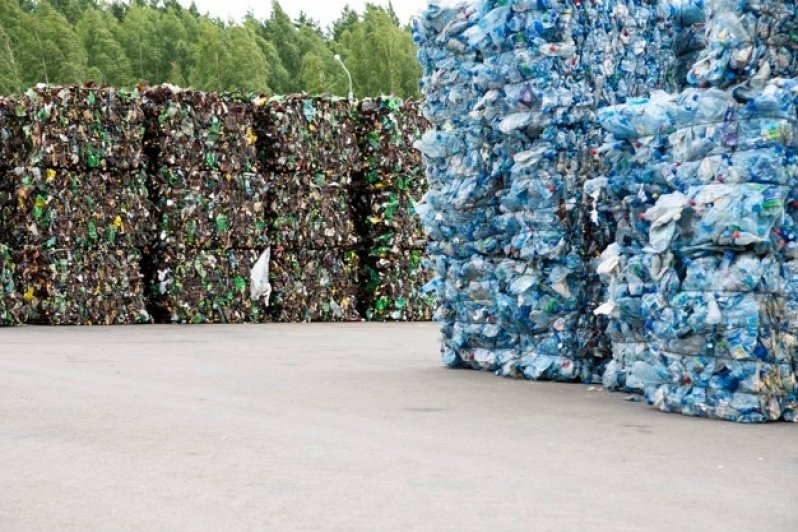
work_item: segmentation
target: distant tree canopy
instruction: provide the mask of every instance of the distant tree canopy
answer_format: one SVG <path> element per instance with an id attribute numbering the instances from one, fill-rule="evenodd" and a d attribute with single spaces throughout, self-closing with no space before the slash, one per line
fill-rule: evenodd
<path id="1" fill-rule="evenodd" d="M 186 9 L 176 0 L 0 0 L 0 94 L 16 94 L 37 83 L 75 84 L 89 80 L 120 87 L 131 87 L 143 82 L 158 84 L 165 82 L 212 91 L 235 91 L 286 94 L 294 92 L 329 93 L 344 96 L 348 93 L 348 78 L 334 57 L 339 55 L 352 74 L 355 96 L 361 97 L 391 94 L 406 98 L 419 97 L 418 82 L 421 72 L 416 60 L 416 49 L 408 28 L 401 26 L 391 4 L 386 8 L 369 3 L 361 14 L 347 6 L 329 28 L 322 28 L 312 13 L 302 13 L 293 21 L 276 0 L 272 0 L 272 12 L 267 20 L 259 20 L 250 15 L 239 24 L 200 14 L 194 3 Z"/>

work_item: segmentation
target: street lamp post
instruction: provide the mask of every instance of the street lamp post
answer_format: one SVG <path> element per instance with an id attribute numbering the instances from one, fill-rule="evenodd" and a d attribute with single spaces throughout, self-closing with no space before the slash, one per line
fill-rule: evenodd
<path id="1" fill-rule="evenodd" d="M 352 77 L 350 72 L 347 68 L 345 64 L 344 64 L 340 55 L 336 54 L 334 58 L 341 66 L 347 74 L 349 81 L 349 92 L 348 96 L 350 103 L 354 101 L 354 97 Z"/>

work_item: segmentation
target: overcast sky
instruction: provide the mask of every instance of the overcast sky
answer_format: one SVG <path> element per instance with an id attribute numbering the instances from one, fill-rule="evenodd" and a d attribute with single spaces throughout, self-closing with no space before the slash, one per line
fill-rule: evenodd
<path id="1" fill-rule="evenodd" d="M 367 0 L 282 0 L 280 4 L 287 13 L 293 17 L 303 11 L 315 19 L 319 20 L 325 28 L 338 17 L 344 6 L 348 4 L 358 12 L 362 12 Z M 250 10 L 259 18 L 267 18 L 271 10 L 271 0 L 194 0 L 201 13 L 209 12 L 214 15 L 224 19 L 231 18 L 239 20 Z M 426 0 L 394 0 L 393 5 L 402 22 L 408 22 L 412 16 L 426 5 Z M 368 0 L 371 3 L 388 6 L 388 0 Z M 184 4 L 189 6 L 192 0 L 180 0 Z"/>

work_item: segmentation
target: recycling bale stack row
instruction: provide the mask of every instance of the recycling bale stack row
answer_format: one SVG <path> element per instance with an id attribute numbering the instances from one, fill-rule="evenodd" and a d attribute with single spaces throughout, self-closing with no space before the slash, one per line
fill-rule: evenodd
<path id="1" fill-rule="evenodd" d="M 440 317 L 444 322 L 446 362 L 490 369 L 502 374 L 532 379 L 599 381 L 609 351 L 601 318 L 593 314 L 603 289 L 595 269 L 597 254 L 615 237 L 601 215 L 613 215 L 601 185 L 584 189 L 588 183 L 600 178 L 605 165 L 597 156 L 603 134 L 596 118 L 597 107 L 672 86 L 676 61 L 662 15 L 648 2 L 502 2 L 483 0 L 450 7 L 434 1 L 413 27 L 424 72 L 425 113 L 436 127 L 419 145 L 427 157 L 430 188 L 421 212 L 433 239 L 430 250 L 439 260 L 437 290 L 441 299 Z"/>
<path id="2" fill-rule="evenodd" d="M 794 222 L 787 212 L 798 178 L 795 160 L 798 86 L 794 81 L 775 80 L 756 93 L 747 94 L 711 89 L 690 89 L 678 95 L 616 109 L 606 126 L 612 131 L 637 131 L 628 141 L 636 146 L 657 140 L 657 158 L 646 149 L 646 174 L 674 192 L 663 194 L 641 216 L 639 224 L 642 249 L 633 268 L 619 260 L 617 250 L 607 250 L 605 257 L 628 287 L 636 287 L 636 298 L 623 302 L 612 298 L 608 304 L 624 307 L 633 300 L 638 318 L 627 322 L 635 335 L 642 334 L 648 344 L 639 359 L 622 367 L 628 383 L 644 391 L 649 402 L 662 410 L 748 422 L 771 420 L 794 416 L 794 340 L 789 331 L 784 267 L 795 247 L 788 244 L 796 235 Z"/>
<path id="3" fill-rule="evenodd" d="M 357 108 L 357 137 L 362 159 L 361 167 L 355 172 L 352 193 L 355 217 L 361 239 L 360 311 L 362 316 L 371 321 L 427 321 L 431 320 L 434 304 L 433 296 L 421 290 L 430 281 L 430 275 L 423 263 L 426 239 L 420 219 L 415 211 L 415 205 L 427 191 L 421 155 L 413 146 L 429 126 L 417 103 L 392 97 L 381 97 L 360 101 Z"/>
<path id="4" fill-rule="evenodd" d="M 272 317 L 281 322 L 326 321 L 350 321 L 358 318 L 359 257 L 358 250 L 359 243 L 350 191 L 353 171 L 358 166 L 360 157 L 355 134 L 356 123 L 352 106 L 347 100 L 322 96 L 292 95 L 287 97 L 259 98 L 254 101 L 259 154 L 269 188 L 269 198 L 266 210 L 269 221 L 268 234 L 272 243 L 270 270 L 272 289 Z"/>
<path id="5" fill-rule="evenodd" d="M 477 52 L 466 47 L 464 33 L 479 20 L 477 9 L 465 5 L 450 7 L 431 2 L 429 8 L 413 24 L 414 39 L 419 47 L 419 57 L 423 70 L 422 89 L 425 96 L 423 111 L 432 126 L 417 144 L 424 158 L 429 189 L 417 209 L 429 237 L 428 253 L 433 266 L 434 278 L 426 289 L 433 293 L 438 307 L 433 318 L 442 325 L 442 360 L 447 366 L 494 370 L 503 363 L 502 357 L 512 358 L 519 347 L 519 337 L 516 331 L 500 327 L 497 303 L 498 283 L 497 269 L 504 258 L 508 240 L 508 230 L 500 224 L 498 197 L 504 185 L 502 164 L 507 156 L 501 145 L 493 146 L 489 131 L 480 120 L 469 115 L 481 95 L 472 87 L 472 70 L 480 64 Z"/>
<path id="6" fill-rule="evenodd" d="M 7 126 L 16 139 L 14 147 L 4 154 L 5 168 L 0 182 L 0 240 L 10 246 L 15 269 L 14 283 L 25 304 L 15 315 L 25 322 L 52 325 L 85 325 L 141 323 L 151 321 L 147 312 L 140 260 L 150 235 L 151 222 L 143 152 L 143 115 L 138 91 L 124 91 L 96 86 L 62 87 L 40 85 L 30 90 L 16 102 L 14 115 Z"/>
<path id="7" fill-rule="evenodd" d="M 0 327 L 12 326 L 18 324 L 22 316 L 22 301 L 15 283 L 14 272 L 15 274 L 15 267 L 11 250 L 8 246 L 0 243 Z"/>
<path id="8" fill-rule="evenodd" d="M 601 111 L 609 106 L 646 97 L 662 91 L 672 92 L 685 86 L 685 71 L 704 42 L 699 36 L 703 23 L 703 0 L 616 1 L 607 0 L 589 4 L 579 33 L 586 33 L 584 42 L 578 47 L 584 68 L 582 75 L 587 75 L 595 93 L 594 112 L 582 129 L 592 159 L 581 166 L 584 184 L 579 220 L 580 254 L 585 261 L 588 277 L 582 327 L 592 331 L 592 348 L 595 354 L 610 358 L 595 376 L 601 376 L 606 387 L 615 388 L 623 387 L 608 379 L 608 375 L 613 375 L 617 359 L 635 359 L 643 345 L 642 339 L 630 335 L 626 325 L 627 315 L 620 319 L 600 305 L 608 298 L 607 274 L 600 269 L 602 252 L 609 246 L 627 235 L 630 198 L 633 203 L 647 200 L 645 195 L 657 192 L 637 187 L 631 192 L 625 188 L 627 181 L 619 181 L 613 173 L 619 144 L 605 144 L 605 133 L 600 124 Z"/>
<path id="9" fill-rule="evenodd" d="M 603 383 L 607 389 L 641 392 L 641 384 L 633 380 L 627 382 L 627 367 L 643 357 L 647 347 L 640 328 L 640 299 L 648 279 L 648 270 L 642 263 L 642 240 L 640 236 L 640 216 L 663 193 L 670 190 L 644 170 L 650 157 L 659 157 L 656 146 L 644 140 L 637 146 L 624 142 L 624 135 L 605 143 L 597 149 L 600 174 L 586 183 L 586 197 L 595 196 L 592 215 L 599 227 L 612 227 L 603 247 L 608 250 L 603 257 L 596 260 L 596 271 L 606 289 L 601 293 L 593 293 L 594 313 L 608 321 L 605 337 L 610 342 L 613 355 L 604 372 Z M 660 35 L 656 40 L 661 52 L 645 67 L 652 73 L 660 71 L 665 80 L 659 87 L 670 92 L 685 88 L 686 74 L 703 45 L 704 0 L 660 0 L 656 6 L 659 17 L 655 26 Z M 603 98 L 599 105 L 598 123 L 612 118 L 612 105 L 629 100 L 625 97 Z M 619 43 L 629 42 L 618 68 L 626 72 L 626 57 L 639 49 L 637 38 L 627 41 L 624 32 L 618 35 Z M 625 96 L 645 97 L 653 90 L 645 90 Z M 635 11 L 631 11 L 628 21 L 633 25 Z M 597 302 L 615 300 L 615 306 Z M 609 254 L 615 258 L 611 261 L 606 260 Z"/>
<path id="10" fill-rule="evenodd" d="M 5 237 L 4 232 L 0 232 L 0 327 L 12 326 L 19 323 L 22 311 L 21 298 L 15 282 L 15 269 L 12 250 L 4 241 Z M 20 141 L 19 128 L 15 128 L 16 116 L 16 100 L 0 96 L 0 206 L 11 191 L 10 185 L 4 176 L 9 167 L 9 154 L 15 152 L 14 144 Z"/>
<path id="11" fill-rule="evenodd" d="M 615 285 L 604 308 L 614 312 L 629 334 L 646 342 L 634 359 L 620 360 L 607 379 L 622 387 L 644 392 L 648 402 L 663 411 L 746 422 L 796 418 L 795 334 L 793 282 L 798 232 L 795 225 L 796 145 L 796 80 L 772 78 L 773 73 L 795 77 L 795 48 L 790 39 L 796 7 L 793 2 L 739 3 L 707 1 L 707 45 L 690 69 L 688 81 L 701 87 L 604 110 L 602 123 L 622 148 L 616 151 L 614 176 L 628 188 L 629 222 L 625 238 L 605 252 L 602 269 Z"/>
<path id="12" fill-rule="evenodd" d="M 252 272 L 259 259 L 268 255 L 268 183 L 258 164 L 254 116 L 249 99 L 235 94 L 215 94 L 163 85 L 148 89 L 144 95 L 144 107 L 147 118 L 147 151 L 150 157 L 150 191 L 155 207 L 157 232 L 153 248 L 146 265 L 152 311 L 159 322 L 188 323 L 259 323 L 271 320 L 268 294 L 259 294 L 254 299 L 250 289 Z"/>

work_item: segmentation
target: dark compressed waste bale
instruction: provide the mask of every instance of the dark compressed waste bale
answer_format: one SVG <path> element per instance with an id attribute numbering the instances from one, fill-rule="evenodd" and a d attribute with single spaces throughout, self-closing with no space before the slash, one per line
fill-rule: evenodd
<path id="1" fill-rule="evenodd" d="M 21 320 L 24 310 L 23 305 L 23 301 L 18 291 L 14 281 L 15 266 L 12 253 L 10 248 L 4 244 L 0 244 L 0 327 L 16 325 Z"/>
<path id="2" fill-rule="evenodd" d="M 4 97 L 0 97 L 0 155 L 0 171 L 7 170 L 14 162 L 14 158 L 23 151 L 23 138 L 21 126 L 16 115 L 17 111 L 17 103 L 15 99 Z M 2 188 L 2 179 L 0 179 L 0 191 Z"/>
<path id="3" fill-rule="evenodd" d="M 416 202 L 422 198 L 427 189 L 421 153 L 413 147 L 430 124 L 421 114 L 419 104 L 415 102 L 404 102 L 398 98 L 384 96 L 358 102 L 357 138 L 363 161 L 361 168 L 354 174 L 352 193 L 358 228 L 363 240 L 363 259 L 361 275 L 361 312 L 368 320 L 430 320 L 434 304 L 434 296 L 422 292 L 422 288 L 432 277 L 421 267 L 421 260 L 427 240 L 420 218 L 415 210 Z"/>
<path id="4" fill-rule="evenodd" d="M 44 248 L 57 248 L 88 247 L 100 245 L 127 245 L 140 247 L 147 244 L 152 235 L 153 223 L 145 174 L 141 171 L 72 170 L 48 168 L 16 168 L 5 176 L 6 190 L 0 190 L 0 230 L 8 243 L 16 248 L 27 246 L 40 246 Z"/>
<path id="5" fill-rule="evenodd" d="M 190 89 L 181 89 L 167 84 L 145 90 L 142 98 L 148 133 L 147 152 L 157 161 L 156 167 L 176 167 L 188 172 L 200 170 L 216 170 L 226 173 L 253 172 L 257 167 L 257 153 L 254 120 L 249 99 L 241 95 L 207 93 Z"/>
<path id="6" fill-rule="evenodd" d="M 151 322 L 146 307 L 144 280 L 141 273 L 141 252 L 134 248 L 99 246 L 91 249 L 45 249 L 34 247 L 27 247 L 14 252 L 16 267 L 16 284 L 28 308 L 28 323 L 47 325 L 119 325 Z"/>
<path id="7" fill-rule="evenodd" d="M 413 199 L 392 191 L 384 191 L 377 193 L 359 196 L 354 199 L 354 206 L 364 247 L 368 249 L 393 248 L 404 250 L 416 250 L 425 248 L 427 241 L 423 226 L 419 217 L 415 212 L 415 203 Z"/>
<path id="8" fill-rule="evenodd" d="M 43 85 L 37 85 L 16 102 L 15 111 L 16 122 L 22 134 L 23 145 L 10 152 L 9 162 L 11 167 L 35 166 L 77 169 L 99 169 L 134 170 L 146 166 L 143 156 L 144 119 L 139 90 L 128 91 L 91 85 L 66 87 Z"/>
<path id="9" fill-rule="evenodd" d="M 272 289 L 272 313 L 274 320 L 279 322 L 342 321 L 352 321 L 360 318 L 357 309 L 357 299 L 359 275 L 359 255 L 353 250 L 297 250 L 275 247 L 272 251 L 270 274 Z"/>
<path id="10" fill-rule="evenodd" d="M 153 237 L 153 220 L 145 169 L 149 163 L 144 155 L 145 122 L 139 90 L 120 90 L 88 84 L 68 87 L 39 85 L 29 90 L 15 102 L 1 104 L 3 148 L 7 149 L 6 168 L 0 177 L 0 237 L 14 249 L 15 285 L 22 298 L 24 310 L 16 316 L 24 322 L 54 325 L 105 325 L 149 322 L 140 268 L 141 252 Z"/>
<path id="11" fill-rule="evenodd" d="M 261 161 L 265 169 L 281 173 L 297 173 L 314 174 L 320 172 L 328 172 L 334 174 L 347 174 L 359 164 L 360 157 L 356 139 L 352 105 L 347 100 L 326 96 L 311 96 L 299 94 L 281 97 L 255 99 L 254 104 Z"/>
<path id="12" fill-rule="evenodd" d="M 423 265 L 423 250 L 408 250 L 393 252 L 387 249 L 372 250 L 363 257 L 360 280 L 360 294 L 361 314 L 370 321 L 430 321 L 436 305 L 434 294 L 426 293 L 421 289 L 432 279 L 432 272 Z"/>
<path id="13" fill-rule="evenodd" d="M 204 249 L 261 249 L 268 246 L 267 224 L 269 219 L 267 211 L 267 181 L 258 173 L 225 174 L 215 171 L 193 171 L 187 173 L 177 169 L 163 169 L 153 179 L 154 183 L 152 187 L 158 232 L 157 242 L 169 246 L 191 246 Z"/>
<path id="14" fill-rule="evenodd" d="M 231 324 L 268 322 L 271 318 L 267 299 L 252 300 L 250 292 L 250 279 L 252 271 L 261 256 L 261 251 L 246 249 L 195 249 L 175 246 L 158 249 L 151 258 L 147 267 L 150 271 L 149 286 L 153 313 L 159 322 L 188 323 L 192 324 L 225 323 Z"/>
<path id="15" fill-rule="evenodd" d="M 419 103 L 410 101 L 406 102 L 394 97 L 380 97 L 359 102 L 358 109 L 357 138 L 363 161 L 364 171 L 362 175 L 368 179 L 366 184 L 374 186 L 378 189 L 395 187 L 394 180 L 398 178 L 407 180 L 413 176 L 419 183 L 423 183 L 423 166 L 420 153 L 412 147 L 430 125 L 421 113 Z"/>
<path id="16" fill-rule="evenodd" d="M 155 249 L 145 264 L 152 310 L 158 322 L 191 323 L 240 323 L 269 321 L 268 301 L 250 299 L 250 274 L 268 245 L 268 182 L 259 171 L 253 113 L 249 98 L 238 94 L 215 94 L 163 85 L 148 89 L 143 97 L 148 129 L 147 153 L 152 157 L 150 191 L 154 202 L 158 232 Z"/>
<path id="17" fill-rule="evenodd" d="M 371 100 L 364 100 L 358 104 L 358 140 L 363 159 L 363 165 L 353 178 L 352 196 L 359 222 L 359 232 L 363 235 L 365 248 L 395 246 L 403 249 L 422 249 L 426 243 L 421 222 L 415 211 L 415 203 L 422 198 L 427 189 L 421 153 L 414 148 L 414 143 L 419 140 L 429 124 L 421 115 L 418 104 L 391 97 L 382 97 Z"/>
<path id="18" fill-rule="evenodd" d="M 269 235 L 272 243 L 295 249 L 319 250 L 337 248 L 346 249 L 354 247 L 359 243 L 349 193 L 346 187 L 336 180 L 327 179 L 322 173 L 311 177 L 295 176 L 288 178 L 282 175 L 274 175 L 270 175 L 270 201 L 267 211 L 267 217 L 270 221 Z"/>

